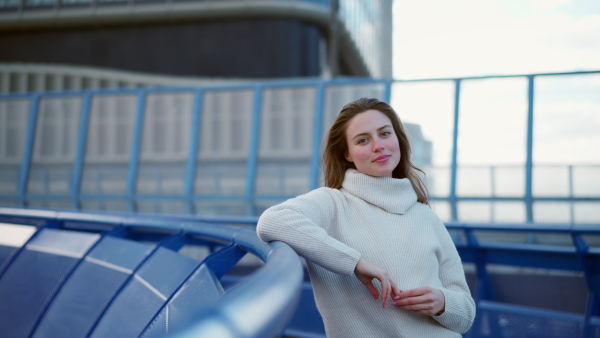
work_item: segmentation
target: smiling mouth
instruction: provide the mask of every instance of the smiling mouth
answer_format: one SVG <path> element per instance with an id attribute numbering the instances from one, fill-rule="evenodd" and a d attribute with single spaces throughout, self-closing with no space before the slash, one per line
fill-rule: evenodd
<path id="1" fill-rule="evenodd" d="M 391 156 L 392 155 L 384 155 L 379 157 L 378 157 L 374 160 L 373 161 L 373 162 L 380 163 L 387 161 Z"/>

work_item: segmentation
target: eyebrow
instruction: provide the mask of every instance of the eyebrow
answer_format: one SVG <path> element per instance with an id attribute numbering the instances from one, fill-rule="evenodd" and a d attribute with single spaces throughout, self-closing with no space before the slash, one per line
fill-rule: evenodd
<path id="1" fill-rule="evenodd" d="M 356 135 L 351 138 L 351 139 L 355 139 L 356 138 L 364 135 L 368 135 L 370 133 L 366 132 L 364 132 L 362 133 L 356 134 Z M 385 125 L 377 129 L 377 131 L 380 131 L 384 129 L 390 127 L 388 128 L 392 128 L 392 126 L 390 125 Z"/>

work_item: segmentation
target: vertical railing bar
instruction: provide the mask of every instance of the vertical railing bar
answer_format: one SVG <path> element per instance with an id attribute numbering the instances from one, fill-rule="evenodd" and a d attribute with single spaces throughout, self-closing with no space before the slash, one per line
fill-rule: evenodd
<path id="1" fill-rule="evenodd" d="M 533 130 L 534 108 L 534 75 L 527 76 L 528 80 L 528 102 L 527 129 L 526 158 L 525 193 L 526 215 L 526 221 L 529 223 L 533 223 L 534 219 L 533 210 L 532 191 L 533 169 Z"/>
<path id="2" fill-rule="evenodd" d="M 89 124 L 91 101 L 91 96 L 90 92 L 86 92 L 83 96 L 79 129 L 78 140 L 71 184 L 71 204 L 73 209 L 80 210 L 81 208 L 79 197 L 81 189 L 81 184 L 83 168 L 83 163 L 85 155 L 87 143 L 87 139 Z"/>
<path id="3" fill-rule="evenodd" d="M 202 117 L 203 99 L 204 91 L 198 88 L 195 92 L 190 138 L 189 151 L 186 168 L 185 185 L 184 183 L 185 194 L 187 201 L 188 214 L 195 214 L 196 210 L 194 201 L 195 187 L 195 181 L 197 165 L 198 153 L 201 129 Z"/>
<path id="4" fill-rule="evenodd" d="M 313 140 L 310 173 L 310 191 L 319 187 L 319 180 L 321 160 L 320 157 L 320 149 L 323 137 L 324 111 L 325 84 L 322 82 L 317 84 L 316 91 L 315 105 L 314 126 Z"/>
<path id="5" fill-rule="evenodd" d="M 132 146 L 127 178 L 127 196 L 129 204 L 129 212 L 137 212 L 136 197 L 136 187 L 138 172 L 141 147 L 141 140 L 143 129 L 144 116 L 146 96 L 147 94 L 146 90 L 140 89 L 138 92 L 137 110 L 135 119 L 134 130 L 132 141 Z"/>
<path id="6" fill-rule="evenodd" d="M 261 120 L 262 106 L 263 86 L 259 85 L 255 87 L 252 122 L 251 131 L 251 135 L 247 165 L 246 180 L 246 190 L 245 194 L 246 206 L 246 212 L 248 216 L 253 216 L 255 212 L 254 203 L 255 191 L 257 174 L 258 156 L 260 137 Z"/>
<path id="7" fill-rule="evenodd" d="M 17 193 L 18 193 L 19 206 L 23 207 L 27 207 L 27 198 L 26 193 L 30 172 L 34 146 L 38 115 L 40 97 L 37 93 L 30 97 L 31 102 L 30 105 L 26 139 L 21 165 L 19 181 Z"/>
<path id="8" fill-rule="evenodd" d="M 454 117 L 453 134 L 452 156 L 451 161 L 450 193 L 449 198 L 451 210 L 451 217 L 452 221 L 457 221 L 458 219 L 457 201 L 456 192 L 457 170 L 458 140 L 459 117 L 460 99 L 461 79 L 455 79 Z"/>
<path id="9" fill-rule="evenodd" d="M 600 295 L 600 284 L 598 281 L 595 265 L 592 260 L 598 258 L 592 258 L 593 256 L 589 254 L 589 247 L 583 237 L 582 233 L 576 232 L 575 230 L 571 230 L 572 239 L 582 266 L 587 287 L 588 287 L 588 296 L 584 318 L 584 329 L 581 337 L 591 337 L 590 333 L 591 327 L 590 322 L 592 317 L 598 313 L 598 295 Z"/>
<path id="10" fill-rule="evenodd" d="M 573 165 L 569 165 L 568 168 L 569 191 L 569 196 L 570 202 L 569 200 L 570 212 L 570 222 L 571 224 L 575 224 L 575 219 L 574 204 L 573 200 L 574 196 L 573 183 Z"/>
<path id="11" fill-rule="evenodd" d="M 534 97 L 534 76 L 527 76 L 528 80 L 528 91 L 527 98 L 528 102 L 527 125 L 526 164 L 525 171 L 526 169 L 525 178 L 525 196 L 526 218 L 527 223 L 534 223 L 533 202 L 532 192 L 533 178 L 533 141 Z M 527 243 L 535 243 L 535 234 L 532 232 L 527 234 L 526 239 Z"/>
<path id="12" fill-rule="evenodd" d="M 491 190 L 491 195 L 492 199 L 490 203 L 491 203 L 491 208 L 490 212 L 491 222 L 494 223 L 495 221 L 495 209 L 496 203 L 495 205 L 496 195 L 496 187 L 495 176 L 496 168 L 494 165 L 490 166 L 490 170 Z"/>
<path id="13" fill-rule="evenodd" d="M 384 89 L 382 96 L 382 100 L 385 102 L 390 103 L 391 101 L 391 90 L 392 82 L 391 80 L 383 81 Z"/>

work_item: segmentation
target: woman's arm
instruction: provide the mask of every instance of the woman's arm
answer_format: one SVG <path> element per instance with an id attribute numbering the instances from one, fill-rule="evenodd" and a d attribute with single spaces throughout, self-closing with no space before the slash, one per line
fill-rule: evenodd
<path id="1" fill-rule="evenodd" d="M 396 284 L 391 278 L 387 270 L 364 259 L 359 252 L 330 236 L 325 229 L 330 221 L 336 219 L 338 212 L 335 202 L 329 192 L 322 189 L 318 189 L 270 208 L 262 214 L 257 225 L 257 233 L 262 240 L 267 242 L 277 240 L 285 242 L 304 258 L 329 270 L 338 273 L 348 275 L 353 273 L 366 287 L 375 299 L 379 299 L 379 292 L 372 282 L 374 278 L 381 282 L 381 293 L 382 307 L 386 307 L 392 294 L 399 291 Z"/>
<path id="2" fill-rule="evenodd" d="M 435 226 L 436 235 L 441 246 L 441 251 L 439 275 L 442 286 L 439 290 L 444 294 L 445 302 L 445 309 L 443 313 L 433 318 L 446 327 L 461 334 L 466 332 L 471 326 L 475 318 L 476 307 L 473 299 L 471 296 L 466 280 L 462 262 L 454 244 L 446 228 L 441 221 Z"/>
<path id="3" fill-rule="evenodd" d="M 277 240 L 282 241 L 291 246 L 300 256 L 333 272 L 346 275 L 352 275 L 361 255 L 358 251 L 328 235 L 325 229 L 337 216 L 338 211 L 335 204 L 334 197 L 330 194 L 335 193 L 324 188 L 312 191 L 267 209 L 261 216 L 257 225 L 257 234 L 264 241 L 268 242 Z"/>

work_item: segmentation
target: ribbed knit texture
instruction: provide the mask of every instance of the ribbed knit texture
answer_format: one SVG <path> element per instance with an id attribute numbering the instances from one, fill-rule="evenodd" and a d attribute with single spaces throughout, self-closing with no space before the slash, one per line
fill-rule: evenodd
<path id="1" fill-rule="evenodd" d="M 263 213 L 258 222 L 257 231 L 260 238 L 267 242 L 279 240 L 288 244 L 306 259 L 315 295 L 317 306 L 323 318 L 327 337 L 458 337 L 469 329 L 475 317 L 475 306 L 469 292 L 460 258 L 446 229 L 435 213 L 427 206 L 417 202 L 417 197 L 409 180 L 368 176 L 350 168 L 346 173 L 342 189 L 320 188 L 270 208 Z M 354 275 L 354 269 L 361 256 L 375 264 L 385 267 L 403 291 L 424 286 L 439 288 L 444 294 L 446 302 L 444 314 L 438 316 L 427 316 L 389 306 L 383 310 L 380 300 L 374 300 L 366 288 Z"/>

